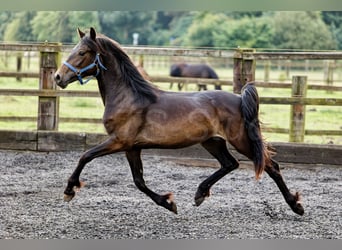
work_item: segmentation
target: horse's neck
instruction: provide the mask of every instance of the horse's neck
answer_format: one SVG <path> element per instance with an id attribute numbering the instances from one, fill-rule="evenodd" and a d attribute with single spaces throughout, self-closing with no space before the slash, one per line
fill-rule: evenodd
<path id="1" fill-rule="evenodd" d="M 106 104 L 106 94 L 105 87 L 104 85 L 100 83 L 99 78 L 98 80 L 98 86 L 102 101 L 105 106 Z"/>
<path id="2" fill-rule="evenodd" d="M 105 72 L 97 79 L 98 81 L 98 86 L 103 103 L 106 107 L 108 106 L 115 107 L 119 107 L 123 105 L 129 105 L 133 102 L 133 98 L 131 93 L 129 89 L 125 88 L 125 84 L 120 81 L 122 81 L 122 77 L 118 74 L 114 74 L 110 75 L 110 74 L 110 72 Z M 105 74 L 109 74 L 109 75 L 103 75 Z M 105 79 L 110 79 L 108 80 Z"/>
<path id="3" fill-rule="evenodd" d="M 156 100 L 157 96 L 156 96 L 154 87 L 143 79 L 134 65 L 131 61 L 123 60 L 118 62 L 116 58 L 107 58 L 106 63 L 107 70 L 102 70 L 98 79 L 99 88 L 103 102 L 107 109 L 107 106 L 115 106 L 128 109 L 129 110 L 143 108 Z"/>

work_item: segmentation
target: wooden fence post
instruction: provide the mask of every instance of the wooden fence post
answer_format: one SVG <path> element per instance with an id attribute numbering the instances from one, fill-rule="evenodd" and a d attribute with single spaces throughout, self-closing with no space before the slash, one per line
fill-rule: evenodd
<path id="1" fill-rule="evenodd" d="M 45 97 L 39 96 L 38 105 L 38 115 L 37 130 L 58 130 L 59 110 L 59 97 Z M 57 69 L 58 65 L 60 65 L 61 57 L 59 52 L 40 52 L 40 69 L 39 90 L 56 90 L 56 85 L 54 79 L 54 75 Z"/>
<path id="2" fill-rule="evenodd" d="M 247 52 L 251 53 L 255 52 L 255 49 L 241 49 L 239 48 L 235 50 L 234 58 L 233 59 L 234 63 L 233 70 L 233 92 L 239 94 L 241 93 L 241 90 L 243 86 L 247 83 L 255 80 L 255 61 L 253 57 L 247 57 L 243 54 Z"/>
<path id="3" fill-rule="evenodd" d="M 332 86 L 333 84 L 333 77 L 334 61 L 330 60 L 325 60 L 324 63 L 324 80 L 327 86 Z M 327 93 L 332 93 L 331 91 L 327 90 Z"/>
<path id="4" fill-rule="evenodd" d="M 286 79 L 289 79 L 290 77 L 290 72 L 291 64 L 291 60 L 286 60 L 285 65 L 285 69 Z"/>
<path id="5" fill-rule="evenodd" d="M 305 105 L 299 104 L 293 104 L 292 106 L 291 104 L 290 121 L 290 130 L 289 141 L 292 142 L 303 142 L 304 140 L 305 128 Z M 304 98 L 306 97 L 307 89 L 307 76 L 293 76 L 292 79 L 292 97 Z"/>
<path id="6" fill-rule="evenodd" d="M 22 64 L 23 54 L 22 52 L 18 52 L 17 55 L 16 59 L 17 63 L 16 68 L 17 68 L 17 72 L 20 73 L 22 70 Z M 20 81 L 22 80 L 20 76 L 17 76 L 16 79 L 18 82 L 22 82 Z"/>
<path id="7" fill-rule="evenodd" d="M 270 81 L 270 74 L 271 62 L 268 60 L 264 62 L 264 82 L 266 82 L 266 83 Z"/>

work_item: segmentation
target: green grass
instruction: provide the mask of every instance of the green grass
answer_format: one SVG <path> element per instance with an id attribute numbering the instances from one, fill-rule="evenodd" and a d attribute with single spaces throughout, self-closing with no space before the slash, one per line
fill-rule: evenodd
<path id="1" fill-rule="evenodd" d="M 342 107 L 324 106 L 306 106 L 306 129 L 335 130 L 342 130 Z M 104 110 L 101 98 L 74 98 L 60 97 L 60 117 L 101 118 Z M 0 117 L 7 116 L 24 116 L 37 117 L 38 113 L 38 97 L 34 97 L 4 96 L 0 95 L 1 108 L 0 111 Z M 290 105 L 260 105 L 260 118 L 264 127 L 281 128 L 289 128 Z M 103 133 L 104 131 L 102 124 L 77 123 L 59 123 L 59 131 L 78 132 L 88 132 Z M 0 78 L 0 89 L 38 89 L 39 79 L 22 79 L 22 82 L 18 82 L 13 78 Z M 37 130 L 37 121 L 33 122 L 0 122 L 0 129 L 19 130 Z M 323 144 L 332 143 L 342 145 L 342 138 L 335 136 L 305 136 L 305 143 L 314 143 Z M 258 87 L 260 97 L 291 97 L 291 89 L 268 89 Z M 326 93 L 326 91 L 308 90 L 308 97 L 317 98 L 341 98 L 341 93 L 336 92 L 332 93 Z M 70 84 L 67 90 L 87 90 L 98 91 L 97 84 L 94 79 L 87 84 L 82 86 L 77 83 Z M 165 63 L 159 67 L 144 67 L 150 75 L 168 75 L 169 69 L 169 64 Z M 289 134 L 263 133 L 267 140 L 273 142 L 288 142 L 289 138 Z M 310 79 L 318 79 L 322 78 L 322 72 L 311 72 L 291 71 L 291 75 L 308 75 L 308 83 L 310 84 Z M 222 68 L 215 69 L 222 79 L 232 79 L 232 69 Z M 277 81 L 284 78 L 284 71 L 271 70 L 271 81 Z M 333 84 L 341 86 L 342 73 L 336 70 L 334 79 L 339 81 Z M 264 77 L 263 68 L 257 68 L 256 75 L 256 79 L 262 81 Z M 154 83 L 164 90 L 169 90 L 169 83 Z M 198 87 L 194 84 L 189 84 L 186 91 L 196 91 Z M 30 71 L 34 68 L 31 64 L 30 68 L 26 65 L 23 71 Z M 228 91 L 232 91 L 232 86 L 224 86 L 223 90 Z M 4 69 L 0 61 L 0 70 L 13 70 L 13 68 L 9 69 Z M 177 91 L 177 86 L 174 84 L 172 91 Z M 292 80 L 288 79 L 285 81 L 289 82 Z M 213 89 L 212 85 L 208 89 Z"/>

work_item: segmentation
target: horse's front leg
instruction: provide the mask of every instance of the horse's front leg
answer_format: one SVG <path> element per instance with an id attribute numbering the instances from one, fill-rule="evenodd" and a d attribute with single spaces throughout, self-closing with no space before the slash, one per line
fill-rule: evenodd
<path id="1" fill-rule="evenodd" d="M 132 150 L 126 151 L 126 156 L 128 160 L 131 170 L 134 182 L 139 190 L 146 194 L 148 196 L 157 204 L 177 214 L 177 209 L 176 205 L 173 201 L 173 197 L 172 193 L 169 193 L 164 195 L 160 195 L 154 192 L 147 187 L 143 178 L 143 167 L 141 159 L 141 149 L 134 149 Z"/>
<path id="2" fill-rule="evenodd" d="M 119 143 L 114 139 L 116 138 L 109 138 L 109 139 L 85 152 L 81 157 L 76 168 L 68 180 L 67 186 L 64 192 L 64 201 L 68 201 L 72 200 L 75 195 L 75 190 L 79 189 L 84 186 L 84 183 L 79 180 L 80 175 L 85 165 L 89 162 L 95 158 L 113 153 L 120 151 L 123 149 L 123 144 Z"/>

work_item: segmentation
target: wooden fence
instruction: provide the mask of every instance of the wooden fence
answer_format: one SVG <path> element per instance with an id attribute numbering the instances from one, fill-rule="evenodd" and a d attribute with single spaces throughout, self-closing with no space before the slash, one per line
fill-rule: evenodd
<path id="1" fill-rule="evenodd" d="M 57 68 L 61 62 L 61 52 L 70 52 L 72 45 L 65 45 L 46 43 L 43 44 L 0 44 L 0 51 L 21 51 L 26 52 L 30 51 L 39 52 L 40 56 L 40 67 L 38 73 L 22 72 L 0 72 L 0 77 L 4 77 L 39 78 L 39 90 L 0 89 L 0 95 L 17 96 L 38 96 L 39 100 L 38 105 L 39 110 L 37 119 L 28 117 L 0 117 L 0 121 L 26 121 L 34 119 L 37 120 L 37 131 L 54 131 L 58 130 L 58 122 L 83 122 L 100 123 L 101 119 L 81 118 L 65 118 L 59 117 L 59 97 L 99 97 L 99 93 L 91 91 L 77 91 L 59 90 L 56 86 L 53 80 L 53 76 Z M 257 61 L 264 60 L 342 60 L 342 52 L 259 52 L 250 49 L 222 50 L 203 50 L 197 49 L 163 48 L 137 47 L 124 47 L 127 53 L 133 56 L 138 55 L 180 56 L 220 58 L 229 58 L 233 60 L 233 70 L 232 72 L 233 80 L 227 80 L 188 78 L 179 78 L 163 76 L 151 76 L 151 80 L 157 82 L 176 82 L 206 84 L 216 84 L 233 86 L 234 92 L 239 93 L 242 87 L 246 82 L 255 81 L 255 66 Z M 342 87 L 338 86 L 324 85 L 307 85 L 306 81 L 301 76 L 293 77 L 292 83 L 287 83 L 265 82 L 256 81 L 256 85 L 260 87 L 275 88 L 292 88 L 292 97 L 260 97 L 260 104 L 281 105 L 292 105 L 291 124 L 289 129 L 276 128 L 270 128 L 266 127 L 263 131 L 277 133 L 286 133 L 290 135 L 290 140 L 294 142 L 302 142 L 305 135 L 327 135 L 342 136 L 342 130 L 305 130 L 304 124 L 305 116 L 305 105 L 314 105 L 342 106 L 342 98 L 307 98 L 304 91 L 297 92 L 297 90 L 313 89 L 335 91 L 342 91 Z"/>

